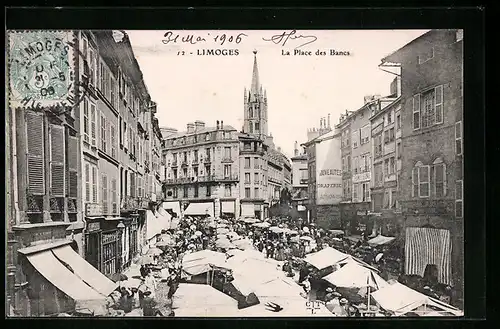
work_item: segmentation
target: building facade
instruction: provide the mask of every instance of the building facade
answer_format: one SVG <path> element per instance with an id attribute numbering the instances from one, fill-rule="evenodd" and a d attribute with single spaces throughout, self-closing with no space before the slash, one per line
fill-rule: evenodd
<path id="1" fill-rule="evenodd" d="M 305 150 L 299 151 L 297 142 L 295 142 L 294 151 L 294 157 L 291 158 L 292 170 L 292 205 L 302 219 L 307 220 L 309 219 L 309 214 L 307 210 L 307 205 L 309 200 L 308 195 L 308 164 L 307 155 L 305 152 Z"/>
<path id="2" fill-rule="evenodd" d="M 178 203 L 184 215 L 199 216 L 221 216 L 234 217 L 239 215 L 239 145 L 238 132 L 232 127 L 217 121 L 216 127 L 206 127 L 204 122 L 198 120 L 194 123 L 188 123 L 186 132 L 178 132 L 173 129 L 164 128 L 165 134 L 162 153 L 165 164 L 164 200 L 169 204 Z"/>
<path id="3" fill-rule="evenodd" d="M 118 31 L 80 31 L 82 57 L 80 63 L 83 78 L 89 78 L 90 91 L 80 106 L 82 138 L 82 192 L 87 226 L 85 237 L 85 256 L 88 261 L 106 275 L 120 272 L 126 269 L 138 254 L 145 242 L 146 221 L 145 212 L 161 199 L 156 197 L 161 195 L 160 174 L 160 151 L 161 135 L 155 115 L 156 106 L 149 96 L 127 35 Z"/>
<path id="4" fill-rule="evenodd" d="M 12 83 L 8 86 L 9 94 L 9 107 L 6 113 L 6 217 L 7 246 L 6 255 L 6 314 L 13 316 L 36 316 L 50 314 L 66 309 L 67 298 L 39 272 L 39 264 L 34 260 L 52 255 L 53 248 L 71 246 L 76 256 L 82 255 L 82 237 L 83 227 L 80 181 L 81 165 L 79 154 L 80 114 L 78 110 L 78 103 L 89 85 L 78 79 L 78 37 L 74 31 L 52 31 L 43 33 L 29 32 L 8 33 L 10 45 L 10 57 L 19 59 L 24 58 L 30 62 L 38 62 L 37 71 L 52 73 L 47 62 L 38 60 L 37 51 L 39 44 L 51 43 L 58 46 L 48 50 L 53 62 L 62 71 L 55 77 L 49 77 L 57 81 L 42 88 L 37 83 L 30 88 Z M 47 90 L 57 88 L 66 95 L 65 100 L 56 101 L 47 96 Z M 9 73 L 13 74 L 23 62 L 10 60 Z M 17 48 L 18 42 L 25 43 L 26 48 Z"/>
<path id="5" fill-rule="evenodd" d="M 392 103 L 384 107 L 375 107 L 370 118 L 371 126 L 372 150 L 372 156 L 371 199 L 372 203 L 371 208 L 374 218 L 373 234 L 381 234 L 387 236 L 399 236 L 403 233 L 402 228 L 403 224 L 399 199 L 399 193 L 402 149 L 401 132 L 401 109 L 400 88 L 396 87 L 401 84 L 399 77 L 394 80 L 391 97 L 397 97 Z"/>
<path id="6" fill-rule="evenodd" d="M 463 30 L 432 30 L 411 42 L 382 60 L 384 66 L 399 66 L 401 71 L 401 114 L 402 144 L 400 186 L 400 201 L 406 228 L 415 227 L 430 227 L 447 231 L 451 239 L 451 275 L 443 278 L 443 283 L 455 286 L 460 292 L 463 288 L 463 250 L 464 246 L 463 233 L 463 100 Z M 406 254 L 407 263 L 414 255 Z"/>

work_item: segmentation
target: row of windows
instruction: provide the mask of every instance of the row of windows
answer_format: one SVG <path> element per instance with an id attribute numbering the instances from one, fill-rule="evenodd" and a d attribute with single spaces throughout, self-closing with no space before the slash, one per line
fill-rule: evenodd
<path id="1" fill-rule="evenodd" d="M 260 197 L 259 188 L 254 188 L 253 196 L 251 193 L 251 188 L 247 188 L 249 187 L 245 188 L 245 198 L 258 198 Z"/>
<path id="2" fill-rule="evenodd" d="M 262 175 L 261 179 L 259 173 L 254 173 L 254 181 L 253 179 L 254 184 L 257 184 L 262 183 L 262 185 L 266 185 L 266 179 L 265 175 Z M 251 182 L 251 174 L 249 173 L 245 173 L 244 176 L 244 183 L 246 184 L 250 184 Z"/>
<path id="3" fill-rule="evenodd" d="M 166 146 L 177 146 L 194 144 L 204 142 L 213 141 L 217 139 L 230 140 L 236 137 L 235 133 L 231 131 L 215 131 L 213 132 L 201 133 L 190 136 L 185 136 L 177 138 L 168 139 L 164 142 Z"/>
<path id="4" fill-rule="evenodd" d="M 189 168 L 183 168 L 180 170 L 176 169 L 172 169 L 172 176 L 170 175 L 170 171 L 167 175 L 167 178 L 173 178 L 174 180 L 180 178 L 188 178 L 192 177 L 193 178 L 214 175 L 215 173 L 215 167 L 211 173 L 211 165 L 207 165 L 202 168 L 195 167 Z M 223 177 L 231 177 L 232 169 L 232 165 L 223 165 Z"/>
<path id="5" fill-rule="evenodd" d="M 200 193 L 200 186 L 195 186 L 191 188 L 185 185 L 182 189 L 182 197 L 185 198 L 193 197 L 197 198 L 202 196 L 211 197 L 212 193 L 212 187 L 209 185 L 205 185 L 207 186 L 202 187 L 202 193 Z M 224 197 L 232 197 L 232 186 L 229 184 L 225 184 L 224 189 Z M 174 198 L 179 198 L 179 188 L 174 187 L 171 192 L 167 192 L 167 196 Z M 191 195 L 190 191 L 194 192 Z"/>

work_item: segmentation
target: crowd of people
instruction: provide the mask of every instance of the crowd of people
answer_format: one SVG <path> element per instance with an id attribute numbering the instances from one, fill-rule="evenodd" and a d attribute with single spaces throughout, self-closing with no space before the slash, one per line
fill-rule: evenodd
<path id="1" fill-rule="evenodd" d="M 368 237 L 363 235 L 358 241 L 352 241 L 337 230 L 329 231 L 317 228 L 313 224 L 305 225 L 295 224 L 286 219 L 271 219 L 266 221 L 267 225 L 261 225 L 228 218 L 223 219 L 184 217 L 177 227 L 163 232 L 161 243 L 156 244 L 161 251 L 148 260 L 142 262 L 140 270 L 140 282 L 137 287 L 121 287 L 119 297 L 115 307 L 119 313 L 134 314 L 133 309 L 142 310 L 142 316 L 176 316 L 172 306 L 172 299 L 180 283 L 185 281 L 186 277 L 182 270 L 182 261 L 185 256 L 196 251 L 209 250 L 225 253 L 229 259 L 231 247 L 218 244 L 219 230 L 223 227 L 229 233 L 237 234 L 241 239 L 249 240 L 249 247 L 263 253 L 266 258 L 271 258 L 283 263 L 282 269 L 288 277 L 295 279 L 303 288 L 303 297 L 309 300 L 318 300 L 324 302 L 328 310 L 339 316 L 360 316 L 359 308 L 353 307 L 354 301 L 350 300 L 351 296 L 327 284 L 322 279 L 326 274 L 303 261 L 306 255 L 327 247 L 331 247 L 361 259 L 371 265 L 378 267 L 382 278 L 389 279 L 386 259 L 399 261 L 398 255 L 394 255 L 390 248 L 372 248 L 367 245 Z M 213 274 L 216 282 L 211 281 L 213 287 L 222 291 L 223 284 L 231 281 L 231 271 Z"/>

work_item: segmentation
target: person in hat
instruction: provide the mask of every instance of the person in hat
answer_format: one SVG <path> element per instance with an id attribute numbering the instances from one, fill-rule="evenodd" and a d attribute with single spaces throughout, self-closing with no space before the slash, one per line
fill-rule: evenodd
<path id="1" fill-rule="evenodd" d="M 146 290 L 144 294 L 143 304 L 142 309 L 143 307 L 143 316 L 155 316 L 156 310 L 155 312 L 155 308 L 157 304 L 153 297 L 152 298 L 152 293 L 150 290 Z"/>
<path id="2" fill-rule="evenodd" d="M 340 304 L 340 313 L 342 313 L 338 315 L 342 316 L 347 317 L 349 316 L 348 308 L 349 308 L 348 300 L 345 298 L 341 298 L 339 302 Z"/>

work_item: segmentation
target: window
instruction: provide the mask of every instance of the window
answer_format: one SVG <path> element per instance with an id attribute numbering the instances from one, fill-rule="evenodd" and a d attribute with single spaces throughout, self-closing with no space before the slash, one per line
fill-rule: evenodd
<path id="1" fill-rule="evenodd" d="M 178 189 L 179 188 L 175 187 L 173 189 L 173 198 L 178 198 Z"/>
<path id="2" fill-rule="evenodd" d="M 107 146 L 106 129 L 106 120 L 105 116 L 101 114 L 101 148 L 104 153 L 107 153 Z"/>
<path id="3" fill-rule="evenodd" d="M 256 157 L 254 159 L 254 169 L 259 169 L 260 159 Z"/>
<path id="4" fill-rule="evenodd" d="M 249 133 L 253 133 L 253 126 L 252 122 L 249 122 Z"/>
<path id="5" fill-rule="evenodd" d="M 130 173 L 130 197 L 135 198 L 136 196 L 136 177 L 134 173 Z"/>
<path id="6" fill-rule="evenodd" d="M 374 178 L 375 186 L 382 186 L 383 182 L 383 172 L 382 163 L 377 163 L 379 164 L 374 165 L 374 173 L 375 177 Z"/>
<path id="7" fill-rule="evenodd" d="M 413 109 L 413 129 L 416 130 L 420 129 L 421 120 L 420 111 L 420 94 L 417 94 L 413 96 L 413 101 L 412 99 L 413 105 L 412 104 Z"/>
<path id="8" fill-rule="evenodd" d="M 462 155 L 462 149 L 463 145 L 462 140 L 462 123 L 461 121 L 457 121 L 455 125 L 455 147 L 456 155 Z"/>
<path id="9" fill-rule="evenodd" d="M 84 141 L 88 143 L 90 142 L 89 131 L 89 115 L 88 100 L 85 98 L 83 101 L 83 108 L 84 116 L 83 125 L 83 129 Z"/>
<path id="10" fill-rule="evenodd" d="M 211 174 L 210 169 L 212 167 L 208 166 L 205 166 L 205 176 L 210 176 L 210 172 Z"/>
<path id="11" fill-rule="evenodd" d="M 211 187 L 212 186 L 208 185 L 206 187 L 206 196 L 209 197 L 211 196 Z"/>
<path id="12" fill-rule="evenodd" d="M 455 215 L 458 219 L 463 217 L 463 182 L 462 180 L 458 180 L 456 181 L 455 190 Z"/>
<path id="13" fill-rule="evenodd" d="M 254 183 L 257 184 L 259 183 L 259 175 L 258 173 L 254 173 Z"/>
<path id="14" fill-rule="evenodd" d="M 371 129 L 369 123 L 362 128 L 361 129 L 361 142 L 360 140 L 361 145 L 365 144 L 369 142 L 370 138 Z"/>
<path id="15" fill-rule="evenodd" d="M 358 184 L 353 184 L 352 195 L 352 200 L 353 202 L 357 202 L 358 200 Z"/>
<path id="16" fill-rule="evenodd" d="M 357 148 L 359 142 L 360 136 L 360 130 L 355 130 L 352 134 L 352 138 L 353 148 Z"/>
<path id="17" fill-rule="evenodd" d="M 183 197 L 186 198 L 188 197 L 188 186 L 184 186 L 183 189 Z"/>
<path id="18" fill-rule="evenodd" d="M 430 126 L 435 122 L 436 116 L 435 118 L 434 96 L 434 89 L 423 94 L 422 95 L 422 102 L 421 106 L 422 118 L 422 128 L 425 128 Z"/>
<path id="19" fill-rule="evenodd" d="M 107 180 L 107 176 L 104 174 L 102 174 L 101 179 L 102 177 L 102 181 L 101 192 L 102 192 L 101 197 L 101 201 L 103 210 L 103 214 L 106 215 L 108 214 L 108 193 Z"/>
<path id="20" fill-rule="evenodd" d="M 431 59 L 434 57 L 434 48 L 432 47 L 424 53 L 422 53 L 419 55 L 418 56 L 418 63 L 421 64 L 422 64 Z"/>
<path id="21" fill-rule="evenodd" d="M 250 184 L 250 173 L 245 173 L 245 184 Z"/>
<path id="22" fill-rule="evenodd" d="M 224 165 L 224 178 L 229 178 L 231 175 L 231 165 Z"/>
<path id="23" fill-rule="evenodd" d="M 97 176 L 98 178 L 97 171 L 97 167 L 93 166 L 92 167 L 92 201 L 93 203 L 97 203 L 98 196 L 97 183 Z"/>
<path id="24" fill-rule="evenodd" d="M 396 129 L 398 132 L 401 128 L 401 118 L 400 114 L 397 114 L 396 119 Z"/>
<path id="25" fill-rule="evenodd" d="M 116 130 L 114 125 L 110 123 L 110 140 L 111 154 L 112 158 L 116 159 L 117 158 L 116 145 Z"/>
<path id="26" fill-rule="evenodd" d="M 250 188 L 245 188 L 245 198 L 250 198 Z"/>
<path id="27" fill-rule="evenodd" d="M 351 158 L 349 154 L 347 157 L 347 170 L 350 171 L 351 169 Z"/>
<path id="28" fill-rule="evenodd" d="M 224 150 L 224 157 L 225 159 L 229 159 L 230 161 L 231 157 L 231 147 L 225 147 Z"/>
<path id="29" fill-rule="evenodd" d="M 88 54 L 88 41 L 86 37 L 84 36 L 82 36 L 82 56 L 85 58 L 87 58 Z"/>
<path id="30" fill-rule="evenodd" d="M 419 161 L 415 166 L 412 171 L 412 185 L 413 183 L 412 196 L 415 197 L 429 197 L 430 173 L 430 166 L 424 165 Z"/>
<path id="31" fill-rule="evenodd" d="M 198 169 L 199 168 L 195 167 L 193 169 L 193 176 L 196 177 L 198 176 Z"/>
<path id="32" fill-rule="evenodd" d="M 391 200 L 391 193 L 390 189 L 386 189 L 384 192 L 383 208 L 386 209 L 390 208 Z"/>
<path id="33" fill-rule="evenodd" d="M 89 67 L 90 71 L 89 78 L 89 82 L 90 84 L 95 86 L 95 82 L 97 81 L 97 61 L 94 49 L 90 48 L 89 51 Z"/>
<path id="34" fill-rule="evenodd" d="M 395 172 L 395 158 L 393 157 L 392 156 L 389 160 L 389 174 L 394 174 Z"/>
<path id="35" fill-rule="evenodd" d="M 402 150 L 401 142 L 398 142 L 397 145 L 397 151 L 396 149 L 397 154 L 397 158 L 399 159 L 401 158 Z"/>
<path id="36" fill-rule="evenodd" d="M 371 201 L 370 200 L 370 190 L 369 183 L 362 183 L 362 201 L 367 202 Z"/>
<path id="37" fill-rule="evenodd" d="M 396 208 L 396 203 L 397 199 L 396 196 L 396 191 L 392 189 L 391 192 L 391 199 L 390 208 Z"/>
<path id="38" fill-rule="evenodd" d="M 225 187 L 225 197 L 231 197 L 231 186 L 230 184 L 226 184 Z"/>
<path id="39" fill-rule="evenodd" d="M 248 114 L 249 118 L 252 118 L 253 116 L 253 110 L 251 106 L 248 110 Z"/>
<path id="40" fill-rule="evenodd" d="M 446 195 L 446 166 L 441 158 L 439 158 L 434 161 L 433 165 L 434 179 L 434 193 L 436 197 L 442 197 Z"/>
<path id="41" fill-rule="evenodd" d="M 183 155 L 183 162 L 187 163 L 188 161 L 187 152 L 184 152 Z"/>
<path id="42" fill-rule="evenodd" d="M 245 162 L 244 167 L 245 169 L 249 169 L 250 167 L 250 159 L 249 157 L 245 157 L 244 160 Z"/>
<path id="43" fill-rule="evenodd" d="M 198 197 L 199 188 L 198 185 L 195 185 L 194 188 L 194 196 L 195 198 Z"/>
<path id="44" fill-rule="evenodd" d="M 259 198 L 259 188 L 254 188 L 254 196 L 255 198 Z"/>
<path id="45" fill-rule="evenodd" d="M 392 113 L 390 110 L 387 114 L 387 123 L 390 124 L 392 123 Z"/>
<path id="46" fill-rule="evenodd" d="M 353 160 L 354 174 L 357 174 L 358 173 L 359 165 L 359 159 L 358 157 L 354 157 Z"/>
<path id="47" fill-rule="evenodd" d="M 389 159 L 385 159 L 384 162 L 384 172 L 385 176 L 388 176 L 390 174 L 389 169 Z"/>
<path id="48" fill-rule="evenodd" d="M 85 202 L 90 202 L 91 198 L 91 182 L 90 169 L 90 165 L 89 163 L 85 163 Z"/>
<path id="49" fill-rule="evenodd" d="M 375 157 L 381 156 L 382 154 L 382 134 L 380 134 L 374 137 L 374 152 Z"/>
<path id="50" fill-rule="evenodd" d="M 259 122 L 256 122 L 255 125 L 255 132 L 258 133 L 259 132 L 260 126 Z"/>
<path id="51" fill-rule="evenodd" d="M 111 196 L 112 210 L 112 214 L 116 214 L 118 213 L 117 196 L 117 183 L 116 179 L 112 179 L 111 182 Z"/>

